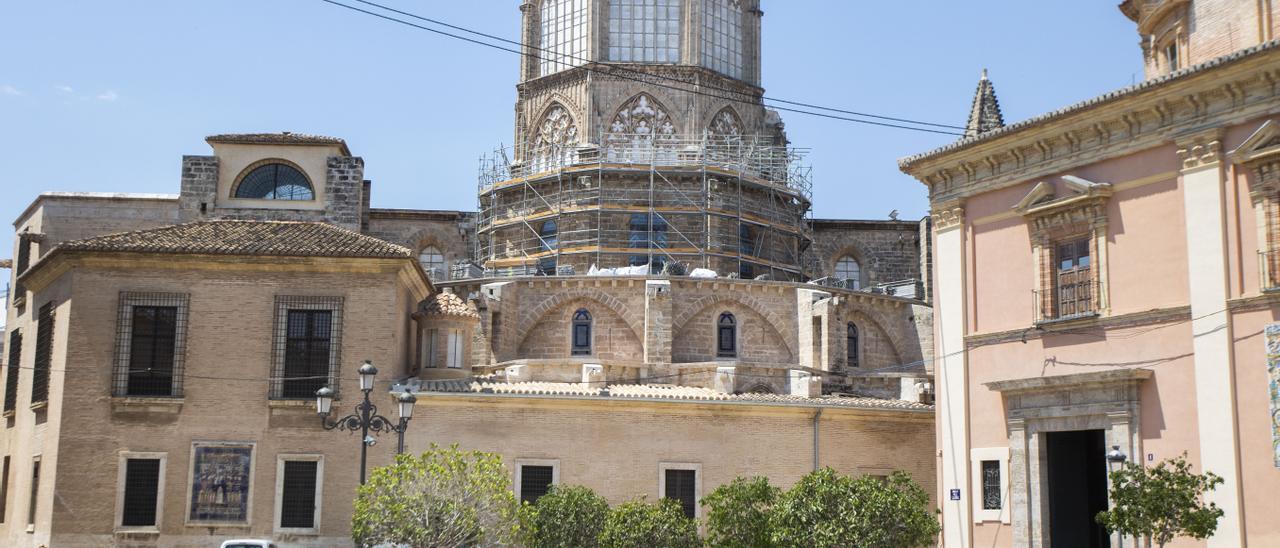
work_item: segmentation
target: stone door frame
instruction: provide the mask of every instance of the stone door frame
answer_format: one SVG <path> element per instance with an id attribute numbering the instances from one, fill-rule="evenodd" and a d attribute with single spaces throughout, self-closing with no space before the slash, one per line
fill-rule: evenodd
<path id="1" fill-rule="evenodd" d="M 998 381 L 984 384 L 990 389 L 1001 393 L 1005 406 L 1010 449 L 1009 477 L 1014 544 L 1019 547 L 1050 548 L 1047 459 L 1047 433 L 1086 430 L 1104 430 L 1106 448 L 1116 446 L 1132 459 L 1142 456 L 1140 421 L 1139 384 L 1154 375 L 1150 369 L 1118 369 L 1099 372 Z M 1139 546 L 1132 540 L 1113 536 L 1112 546 Z"/>

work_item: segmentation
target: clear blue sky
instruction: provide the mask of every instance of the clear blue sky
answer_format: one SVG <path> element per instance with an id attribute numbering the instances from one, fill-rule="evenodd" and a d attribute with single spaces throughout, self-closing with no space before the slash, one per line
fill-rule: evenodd
<path id="1" fill-rule="evenodd" d="M 342 137 L 365 162 L 375 207 L 474 210 L 477 156 L 511 139 L 518 57 L 360 15 L 315 0 L 115 1 L 5 2 L 0 21 L 0 146 L 5 155 L 0 173 L 0 235 L 10 242 L 13 218 L 42 190 L 177 193 L 182 154 L 208 154 L 205 135 L 228 132 L 295 131 Z M 1009 123 L 1125 86 L 1142 77 L 1137 33 L 1112 0 L 962 1 L 765 0 L 763 82 L 770 96 L 850 109 L 952 124 L 964 123 L 981 68 L 988 67 Z M 948 143 L 952 138 L 783 113 L 793 144 L 810 148 L 815 177 L 815 216 L 829 218 L 882 218 L 895 208 L 906 218 L 919 218 L 928 208 L 923 186 L 897 171 L 896 159 Z M 514 39 L 519 37 L 518 0 L 384 1 L 392 6 Z"/>

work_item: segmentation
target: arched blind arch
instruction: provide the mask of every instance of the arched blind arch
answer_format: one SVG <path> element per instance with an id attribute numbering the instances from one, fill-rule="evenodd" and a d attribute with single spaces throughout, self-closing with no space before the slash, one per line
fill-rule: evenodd
<path id="1" fill-rule="evenodd" d="M 293 167 L 283 163 L 268 163 L 255 168 L 242 178 L 236 188 L 235 198 L 306 201 L 315 199 L 313 187 L 305 174 Z"/>

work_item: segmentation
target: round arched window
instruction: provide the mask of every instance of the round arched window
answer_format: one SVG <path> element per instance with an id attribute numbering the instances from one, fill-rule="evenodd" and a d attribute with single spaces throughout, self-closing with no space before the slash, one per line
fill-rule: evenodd
<path id="1" fill-rule="evenodd" d="M 419 256 L 419 260 L 424 270 L 433 281 L 442 279 L 445 273 L 445 260 L 441 251 L 433 246 L 428 246 L 422 250 Z"/>
<path id="2" fill-rule="evenodd" d="M 856 259 L 850 256 L 846 256 L 839 259 L 836 263 L 835 274 L 835 278 L 843 283 L 843 286 L 848 289 L 860 289 L 860 266 Z"/>
<path id="3" fill-rule="evenodd" d="M 306 175 L 294 167 L 281 163 L 268 163 L 255 168 L 242 178 L 236 188 L 235 198 L 304 201 L 314 199 L 314 191 Z"/>

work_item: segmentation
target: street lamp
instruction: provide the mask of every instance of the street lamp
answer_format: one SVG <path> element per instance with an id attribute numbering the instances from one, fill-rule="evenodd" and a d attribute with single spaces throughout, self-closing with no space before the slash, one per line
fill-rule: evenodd
<path id="1" fill-rule="evenodd" d="M 1127 456 L 1120 450 L 1119 445 L 1112 445 L 1112 449 L 1106 453 L 1105 457 L 1109 475 L 1113 470 L 1113 466 L 1120 466 L 1127 460 Z M 1116 541 L 1114 545 L 1123 546 L 1124 540 L 1124 535 L 1120 532 L 1115 532 Z M 1110 479 L 1108 482 L 1108 493 L 1110 490 Z"/>
<path id="2" fill-rule="evenodd" d="M 325 430 L 345 430 L 353 432 L 360 430 L 361 436 L 360 484 L 364 485 L 366 478 L 367 448 L 377 442 L 369 433 L 396 432 L 398 435 L 398 454 L 404 450 L 404 433 L 411 418 L 416 397 L 407 390 L 398 397 L 399 422 L 394 423 L 389 419 L 378 414 L 377 407 L 369 400 L 377 370 L 370 361 L 366 360 L 358 370 L 360 387 L 363 394 L 363 401 L 357 404 L 354 413 L 333 421 L 328 419 L 336 392 L 328 386 L 320 388 L 316 393 L 316 409 Z"/>

